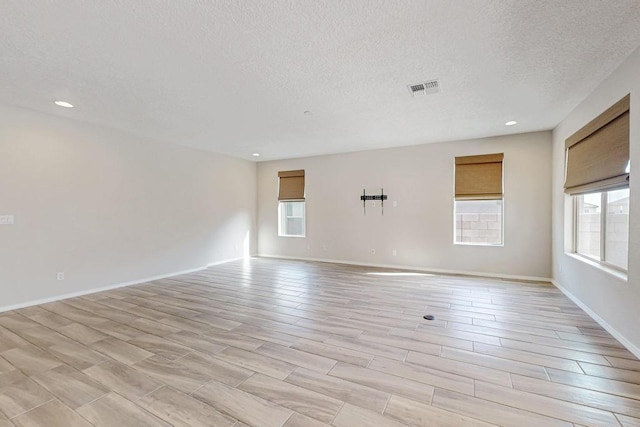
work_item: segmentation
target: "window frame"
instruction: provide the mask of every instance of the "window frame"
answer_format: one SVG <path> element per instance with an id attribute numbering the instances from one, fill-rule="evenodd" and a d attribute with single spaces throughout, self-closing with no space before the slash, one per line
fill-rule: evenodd
<path id="1" fill-rule="evenodd" d="M 297 200 L 280 200 L 278 203 L 278 237 L 306 238 L 306 199 L 299 199 Z M 302 234 L 284 234 L 285 223 L 287 218 L 302 218 Z M 300 217 L 286 216 L 286 208 L 283 206 L 288 203 L 302 203 L 302 216 Z"/>
<path id="2" fill-rule="evenodd" d="M 505 200 L 504 195 L 500 199 L 496 199 L 484 200 L 480 199 L 458 200 L 454 198 L 453 209 L 453 220 L 453 241 L 454 245 L 467 246 L 477 246 L 500 247 L 505 247 L 505 231 L 504 229 L 505 217 L 504 213 L 505 209 Z M 462 241 L 460 242 L 456 241 L 456 235 L 457 229 L 456 224 L 457 220 L 456 201 L 466 202 L 497 201 L 501 201 L 500 208 L 500 217 L 501 221 L 500 222 L 501 226 L 500 231 L 500 243 L 471 242 L 466 242 Z"/>
<path id="3" fill-rule="evenodd" d="M 571 253 L 576 256 L 587 260 L 603 267 L 627 274 L 629 270 L 606 261 L 607 252 L 606 245 L 606 240 L 608 208 L 608 192 L 613 190 L 598 191 L 600 192 L 586 193 L 589 194 L 599 193 L 601 202 L 600 211 L 600 259 L 595 258 L 582 253 L 578 252 L 579 235 L 578 224 L 578 198 L 586 194 L 572 195 L 573 211 L 572 215 L 573 219 L 573 225 L 572 248 Z M 628 263 L 628 249 L 627 247 L 627 265 Z"/>
<path id="4" fill-rule="evenodd" d="M 499 153 L 472 155 L 454 157 L 453 184 L 454 188 L 453 207 L 453 234 L 452 239 L 454 245 L 465 246 L 505 247 L 505 193 L 504 189 L 505 185 L 505 157 L 504 152 Z M 456 201 L 500 201 L 500 220 L 500 243 L 472 242 L 456 242 L 456 236 L 457 229 L 456 224 L 457 218 Z M 465 195 L 462 197 L 458 197 L 458 189 L 457 185 L 458 173 L 458 159 L 469 159 L 486 160 L 490 159 L 490 163 L 500 163 L 500 193 L 488 195 L 488 194 Z M 501 197 L 490 197 L 499 195 Z M 484 163 L 482 160 L 477 163 Z M 467 164 L 466 162 L 460 164 Z"/>

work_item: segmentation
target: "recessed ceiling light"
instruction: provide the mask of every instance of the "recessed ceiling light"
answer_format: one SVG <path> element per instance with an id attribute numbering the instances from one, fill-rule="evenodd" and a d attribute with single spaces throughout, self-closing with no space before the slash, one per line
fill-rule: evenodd
<path id="1" fill-rule="evenodd" d="M 257 157 L 261 156 L 260 155 L 260 153 L 253 153 L 252 156 Z"/>
<path id="2" fill-rule="evenodd" d="M 504 124 L 507 126 L 513 126 L 517 124 L 517 121 L 511 120 L 513 121 L 508 121 Z"/>
<path id="3" fill-rule="evenodd" d="M 65 101 L 54 101 L 54 103 L 58 106 L 66 108 L 73 108 L 74 106 L 72 104 Z"/>

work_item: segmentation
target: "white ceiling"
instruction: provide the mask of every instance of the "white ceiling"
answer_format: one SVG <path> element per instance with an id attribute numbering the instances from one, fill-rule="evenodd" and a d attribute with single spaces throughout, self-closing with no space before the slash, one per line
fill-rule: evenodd
<path id="1" fill-rule="evenodd" d="M 249 159 L 257 151 L 267 160 L 552 129 L 640 44 L 640 0 L 429 0 L 408 1 L 340 0 L 241 1 L 171 0 L 0 0 L 0 102 L 116 128 L 161 140 Z M 441 93 L 413 99 L 405 85 L 439 77 Z M 70 111 L 53 105 L 58 98 L 77 106 Z M 505 121 L 518 120 L 518 126 L 504 127 Z"/>

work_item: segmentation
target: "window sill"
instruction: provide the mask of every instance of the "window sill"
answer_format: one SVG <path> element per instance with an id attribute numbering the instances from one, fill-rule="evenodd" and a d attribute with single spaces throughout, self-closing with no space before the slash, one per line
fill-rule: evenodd
<path id="1" fill-rule="evenodd" d="M 283 237 L 300 238 L 304 238 L 307 236 L 305 235 L 278 235 L 278 237 Z"/>
<path id="2" fill-rule="evenodd" d="M 608 266 L 600 263 L 596 261 L 592 260 L 587 257 L 574 253 L 569 252 L 565 252 L 565 256 L 566 255 L 581 262 L 596 268 L 608 274 L 626 282 L 628 281 L 628 273 Z"/>
<path id="3" fill-rule="evenodd" d="M 458 242 L 454 242 L 454 245 L 459 246 L 473 246 L 492 247 L 504 247 L 503 243 L 498 244 L 484 243 L 476 243 Z"/>

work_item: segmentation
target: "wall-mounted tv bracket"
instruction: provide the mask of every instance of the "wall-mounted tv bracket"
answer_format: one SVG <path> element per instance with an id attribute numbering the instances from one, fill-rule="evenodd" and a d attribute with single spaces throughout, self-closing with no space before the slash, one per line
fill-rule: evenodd
<path id="1" fill-rule="evenodd" d="M 384 215 L 384 201 L 388 199 L 388 196 L 384 194 L 384 190 L 382 188 L 381 190 L 381 194 L 379 195 L 367 195 L 365 189 L 363 189 L 363 195 L 359 197 L 361 198 L 359 199 L 363 201 L 363 211 L 365 216 L 366 214 L 366 201 L 369 200 L 380 200 L 381 202 L 381 214 Z"/>

